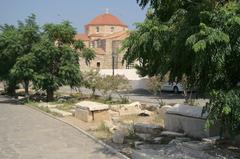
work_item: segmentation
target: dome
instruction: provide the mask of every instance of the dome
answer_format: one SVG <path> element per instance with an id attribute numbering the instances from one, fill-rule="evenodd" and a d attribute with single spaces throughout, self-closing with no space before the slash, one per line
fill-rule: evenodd
<path id="1" fill-rule="evenodd" d="M 104 14 L 99 15 L 96 17 L 91 21 L 90 22 L 90 23 L 86 25 L 86 27 L 91 26 L 103 25 L 107 25 L 120 26 L 127 27 L 127 25 L 126 25 L 115 16 L 111 15 L 113 14 L 106 13 Z"/>

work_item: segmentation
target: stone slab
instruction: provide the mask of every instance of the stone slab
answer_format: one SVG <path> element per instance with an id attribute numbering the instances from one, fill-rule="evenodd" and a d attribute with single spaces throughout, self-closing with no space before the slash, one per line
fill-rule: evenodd
<path id="1" fill-rule="evenodd" d="M 108 105 L 96 102 L 88 101 L 84 101 L 80 102 L 74 105 L 79 108 L 84 109 L 91 111 L 92 111 L 108 110 L 109 108 L 109 106 Z"/>
<path id="2" fill-rule="evenodd" d="M 92 112 L 93 116 L 93 120 L 96 121 L 98 121 L 109 120 L 110 118 L 109 112 L 106 110 L 102 110 L 104 111 L 96 111 Z"/>
<path id="3" fill-rule="evenodd" d="M 181 104 L 176 104 L 170 109 L 168 109 L 166 113 L 171 114 L 175 114 L 185 116 L 197 118 L 207 119 L 206 118 L 208 115 L 208 113 L 202 113 L 203 107 L 197 106 L 193 106 Z"/>
<path id="4" fill-rule="evenodd" d="M 76 108 L 75 115 L 76 118 L 86 122 L 90 122 L 93 121 L 92 111 L 91 113 L 89 110 L 85 110 L 80 108 Z"/>
<path id="5" fill-rule="evenodd" d="M 158 125 L 153 124 L 141 123 L 135 123 L 134 126 L 134 131 L 138 133 L 142 133 L 155 134 L 160 134 L 163 129 L 164 128 Z"/>
<path id="6" fill-rule="evenodd" d="M 219 133 L 219 127 L 217 126 L 210 127 L 207 131 L 205 128 L 206 119 L 195 118 L 184 116 L 179 115 L 175 114 L 168 114 L 168 112 L 165 116 L 164 123 L 166 131 L 167 130 L 176 132 L 180 131 L 184 131 L 185 134 L 192 137 L 200 138 L 204 138 L 213 136 L 217 136 Z"/>

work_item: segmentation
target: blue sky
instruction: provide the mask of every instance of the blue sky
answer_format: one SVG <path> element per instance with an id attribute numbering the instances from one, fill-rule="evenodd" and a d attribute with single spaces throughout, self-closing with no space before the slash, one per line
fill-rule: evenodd
<path id="1" fill-rule="evenodd" d="M 134 23 L 143 21 L 145 17 L 146 10 L 147 9 L 143 10 L 137 5 L 136 0 L 0 0 L 0 25 L 7 23 L 16 25 L 18 20 L 23 20 L 32 13 L 37 14 L 37 22 L 41 25 L 48 22 L 58 23 L 63 20 L 67 20 L 71 22 L 73 26 L 77 29 L 78 32 L 84 32 L 84 25 L 86 24 L 97 15 L 101 14 L 106 12 L 106 8 L 108 8 L 110 13 L 120 18 L 124 23 L 128 25 L 130 29 L 134 29 Z"/>

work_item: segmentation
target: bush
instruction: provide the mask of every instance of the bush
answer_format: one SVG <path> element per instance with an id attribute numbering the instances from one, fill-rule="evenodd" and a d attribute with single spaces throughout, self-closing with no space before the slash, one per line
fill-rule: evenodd
<path id="1" fill-rule="evenodd" d="M 226 139 L 232 138 L 233 139 L 236 135 L 240 133 L 240 90 L 232 90 L 227 92 L 223 91 L 213 91 L 211 94 L 210 102 L 207 106 L 207 111 L 209 112 L 209 116 L 207 121 L 207 125 L 208 127 L 214 124 L 220 123 L 220 138 L 224 137 Z"/>
<path id="2" fill-rule="evenodd" d="M 108 75 L 106 76 L 101 77 L 101 80 L 99 80 L 98 88 L 102 95 L 105 99 L 106 100 L 112 99 L 111 95 L 112 93 L 116 93 L 120 98 L 123 102 L 127 102 L 126 99 L 127 99 L 124 95 L 120 94 L 124 91 L 128 91 L 132 88 L 131 87 L 127 78 L 123 76 L 119 75 L 113 76 Z"/>

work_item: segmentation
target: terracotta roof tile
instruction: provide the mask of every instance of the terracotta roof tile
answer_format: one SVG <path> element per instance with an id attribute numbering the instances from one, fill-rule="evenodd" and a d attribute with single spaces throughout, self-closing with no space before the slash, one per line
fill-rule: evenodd
<path id="1" fill-rule="evenodd" d="M 78 33 L 80 34 L 76 34 L 74 38 L 76 40 L 89 41 L 90 40 L 88 36 L 86 35 L 88 34 L 84 34 Z"/>
<path id="2" fill-rule="evenodd" d="M 127 25 L 126 25 L 115 16 L 111 15 L 113 14 L 106 13 L 104 14 L 102 14 L 98 16 L 91 21 L 89 21 L 91 22 L 84 27 L 87 27 L 91 25 L 109 25 L 120 26 L 127 27 Z"/>

